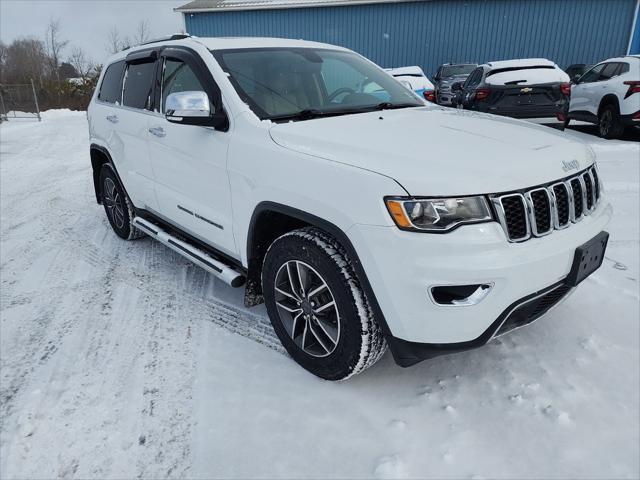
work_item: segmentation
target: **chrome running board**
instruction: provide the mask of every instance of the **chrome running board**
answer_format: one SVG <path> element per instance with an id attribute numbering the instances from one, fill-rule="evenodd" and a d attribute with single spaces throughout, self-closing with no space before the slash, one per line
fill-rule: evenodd
<path id="1" fill-rule="evenodd" d="M 140 230 L 212 274 L 227 284 L 233 287 L 241 287 L 245 282 L 245 277 L 225 263 L 211 256 L 207 253 L 180 239 L 179 239 L 168 233 L 158 226 L 140 217 L 134 217 L 133 224 Z"/>

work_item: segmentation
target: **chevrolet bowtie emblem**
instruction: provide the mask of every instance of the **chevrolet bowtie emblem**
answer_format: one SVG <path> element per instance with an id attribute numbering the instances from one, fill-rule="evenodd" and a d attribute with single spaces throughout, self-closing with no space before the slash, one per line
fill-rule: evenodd
<path id="1" fill-rule="evenodd" d="M 527 87 L 521 89 L 521 93 L 528 93 L 532 91 L 534 89 Z"/>

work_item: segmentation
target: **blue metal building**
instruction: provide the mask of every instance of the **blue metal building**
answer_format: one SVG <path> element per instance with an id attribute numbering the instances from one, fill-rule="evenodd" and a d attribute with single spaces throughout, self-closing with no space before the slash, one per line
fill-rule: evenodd
<path id="1" fill-rule="evenodd" d="M 565 67 L 573 63 L 594 63 L 607 58 L 628 53 L 640 53 L 640 37 L 639 0 L 195 0 L 175 10 L 183 14 L 186 32 L 198 36 L 266 36 L 312 40 L 344 46 L 360 53 L 384 67 L 421 65 L 427 74 L 434 73 L 438 65 L 447 62 L 482 62 L 512 58 L 545 57 Z"/>

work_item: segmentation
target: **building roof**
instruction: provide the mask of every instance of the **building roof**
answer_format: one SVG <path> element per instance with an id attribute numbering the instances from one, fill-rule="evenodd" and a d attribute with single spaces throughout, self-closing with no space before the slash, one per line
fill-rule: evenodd
<path id="1" fill-rule="evenodd" d="M 277 9 L 315 7 L 342 6 L 385 3 L 397 3 L 417 1 L 431 1 L 429 0 L 194 0 L 173 10 L 177 12 L 190 13 L 243 10 L 254 10 Z"/>

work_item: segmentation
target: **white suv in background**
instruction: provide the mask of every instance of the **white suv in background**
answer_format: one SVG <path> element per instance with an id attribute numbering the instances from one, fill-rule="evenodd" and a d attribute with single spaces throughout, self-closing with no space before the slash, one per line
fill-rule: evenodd
<path id="1" fill-rule="evenodd" d="M 579 77 L 575 78 L 571 90 L 571 97 L 568 116 L 565 126 L 571 119 L 585 121 L 597 124 L 601 137 L 611 139 L 620 137 L 627 126 L 640 126 L 640 55 L 631 55 L 609 59 L 596 65 Z"/>
<path id="2" fill-rule="evenodd" d="M 376 363 L 388 345 L 397 363 L 405 367 L 431 357 L 482 346 L 496 336 L 534 321 L 564 298 L 602 263 L 608 236 L 603 230 L 611 217 L 611 208 L 604 198 L 592 150 L 555 131 L 516 120 L 428 105 L 379 67 L 350 50 L 326 44 L 281 39 L 171 37 L 118 53 L 107 62 L 88 110 L 91 160 L 96 197 L 116 234 L 128 241 L 148 234 L 233 287 L 245 286 L 246 306 L 264 302 L 275 331 L 290 355 L 304 368 L 325 379 L 340 381 Z"/>
<path id="3" fill-rule="evenodd" d="M 416 92 L 421 97 L 430 102 L 435 103 L 435 90 L 434 86 L 424 73 L 422 69 L 418 66 L 411 66 L 407 67 L 389 68 L 384 69 L 397 80 L 411 90 Z"/>

